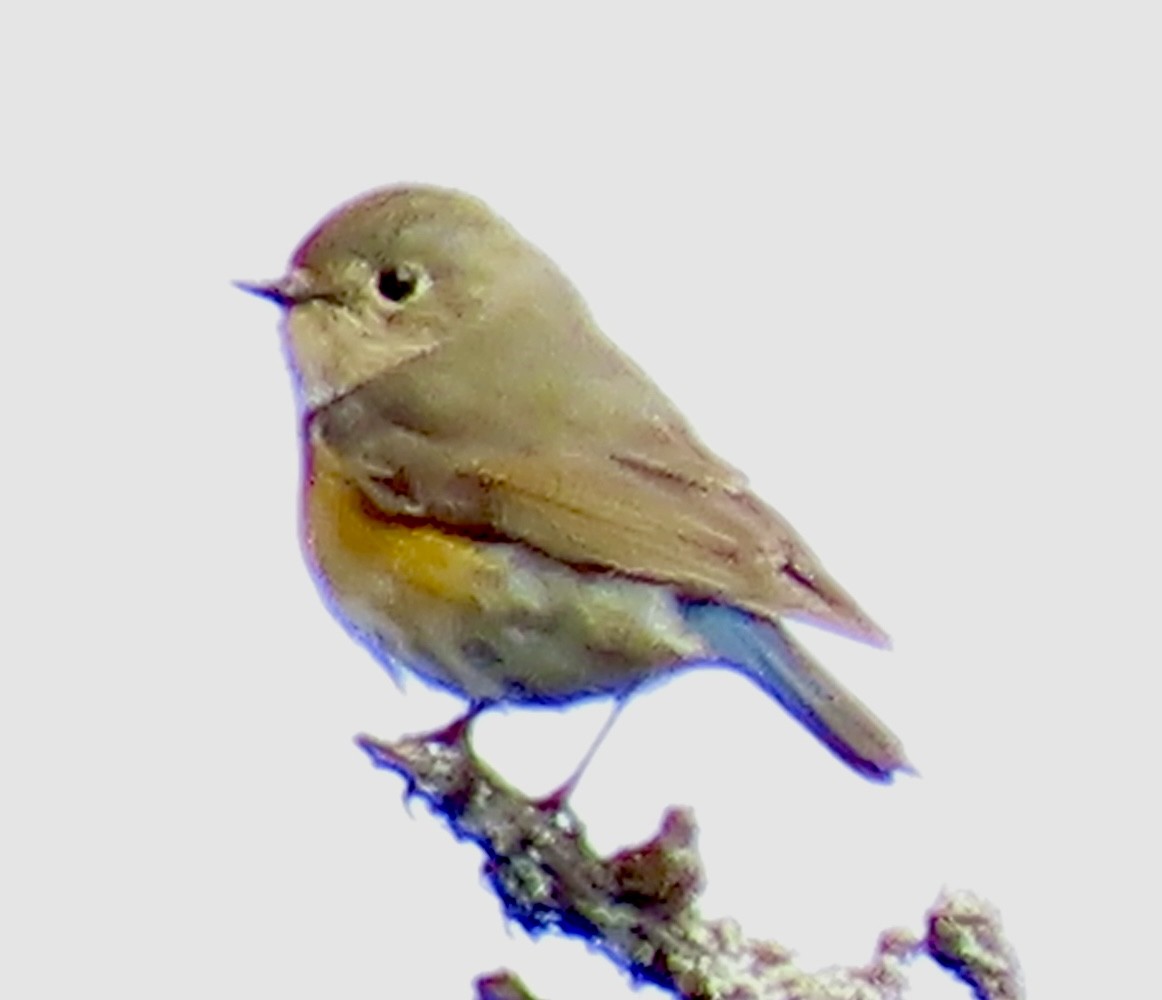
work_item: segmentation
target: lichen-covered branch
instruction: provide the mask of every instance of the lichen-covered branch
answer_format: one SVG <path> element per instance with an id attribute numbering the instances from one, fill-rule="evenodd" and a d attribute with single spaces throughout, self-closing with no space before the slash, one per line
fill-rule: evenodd
<path id="1" fill-rule="evenodd" d="M 537 1000 L 513 973 L 505 971 L 500 971 L 478 978 L 475 983 L 477 1000 Z"/>
<path id="2" fill-rule="evenodd" d="M 972 987 L 979 1000 L 1019 1000 L 1023 995 L 1019 965 L 1015 952 L 1002 933 L 999 914 L 991 906 L 969 893 L 961 892 L 943 896 L 927 915 L 928 933 L 924 946 L 930 956 Z"/>
<path id="3" fill-rule="evenodd" d="M 554 799 L 547 803 L 530 800 L 505 784 L 472 754 L 464 728 L 387 743 L 363 735 L 358 742 L 376 764 L 404 777 L 410 794 L 422 797 L 458 837 L 476 842 L 486 854 L 485 873 L 510 917 L 534 934 L 554 929 L 586 939 L 640 981 L 649 981 L 686 1000 L 893 1000 L 906 996 L 905 965 L 914 957 L 926 952 L 971 986 L 981 1000 L 1018 1000 L 1022 995 L 1016 961 L 1001 933 L 996 913 L 964 894 L 943 898 L 929 915 L 925 939 L 900 929 L 882 933 L 868 965 L 809 974 L 794 966 L 788 951 L 775 944 L 748 940 L 733 921 L 706 921 L 695 906 L 703 881 L 692 813 L 684 808 L 667 811 L 657 836 L 644 845 L 602 859 L 589 847 L 577 816 Z M 477 981 L 479 997 L 530 997 L 514 976 L 498 973 Z"/>

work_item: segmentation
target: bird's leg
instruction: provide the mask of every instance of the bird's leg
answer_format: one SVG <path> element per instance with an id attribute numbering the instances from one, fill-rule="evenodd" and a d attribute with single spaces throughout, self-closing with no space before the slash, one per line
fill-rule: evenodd
<path id="1" fill-rule="evenodd" d="M 548 795 L 536 802 L 537 807 L 547 812 L 554 813 L 559 811 L 563 808 L 616 721 L 628 699 L 628 695 L 619 695 L 615 700 L 613 709 L 589 748 L 578 765 L 564 783 Z"/>
<path id="2" fill-rule="evenodd" d="M 473 721 L 487 706 L 487 702 L 479 701 L 472 701 L 464 714 L 444 727 L 422 735 L 419 739 L 425 742 L 439 743 L 450 746 L 460 743 L 467 745 L 467 737 Z"/>

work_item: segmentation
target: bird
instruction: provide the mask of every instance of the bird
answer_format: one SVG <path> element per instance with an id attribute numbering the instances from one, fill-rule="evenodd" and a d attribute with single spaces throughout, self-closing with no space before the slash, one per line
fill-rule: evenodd
<path id="1" fill-rule="evenodd" d="M 302 546 L 325 602 L 347 630 L 395 675 L 401 667 L 468 700 L 469 715 L 494 704 L 561 704 L 595 696 L 622 700 L 648 683 L 696 665 L 724 665 L 742 672 L 857 774 L 883 783 L 910 766 L 898 737 L 794 639 L 786 621 L 807 621 L 875 646 L 888 646 L 887 636 L 828 573 L 790 524 L 752 491 L 745 476 L 704 445 L 665 393 L 599 329 L 579 292 L 550 259 L 477 197 L 444 187 L 399 183 L 361 195 L 331 212 L 296 248 L 283 278 L 239 287 L 276 303 L 302 430 Z"/>

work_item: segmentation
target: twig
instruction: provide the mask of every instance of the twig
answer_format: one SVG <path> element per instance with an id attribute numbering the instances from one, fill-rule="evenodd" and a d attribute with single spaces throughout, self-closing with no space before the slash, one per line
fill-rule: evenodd
<path id="1" fill-rule="evenodd" d="M 788 951 L 776 944 L 747 940 L 733 920 L 705 921 L 695 905 L 704 881 L 695 845 L 696 827 L 690 810 L 674 808 L 665 813 L 659 834 L 648 843 L 603 859 L 586 842 L 582 824 L 567 806 L 529 800 L 504 783 L 472 754 L 464 729 L 448 735 L 410 737 L 391 744 L 363 735 L 357 741 L 376 765 L 401 774 L 411 795 L 419 796 L 448 823 L 455 836 L 476 842 L 486 854 L 485 873 L 509 916 L 534 935 L 553 929 L 586 939 L 640 981 L 651 982 L 686 1000 L 898 1000 L 906 992 L 905 964 L 925 951 L 973 988 L 980 1000 L 1020 1000 L 1022 993 L 1015 957 L 1002 936 L 996 913 L 966 893 L 946 897 L 928 914 L 926 939 L 898 929 L 882 933 L 869 965 L 858 968 L 835 968 L 808 975 L 793 964 Z M 504 972 L 477 980 L 478 996 L 487 1000 L 532 999 L 518 979 Z"/>

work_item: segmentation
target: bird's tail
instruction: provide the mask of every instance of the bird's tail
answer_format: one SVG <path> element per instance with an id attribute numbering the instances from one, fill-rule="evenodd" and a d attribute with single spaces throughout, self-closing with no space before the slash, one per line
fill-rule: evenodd
<path id="1" fill-rule="evenodd" d="M 898 738 L 865 706 L 848 691 L 778 624 L 736 608 L 711 602 L 690 602 L 684 608 L 685 621 L 705 639 L 715 654 L 726 663 L 743 671 L 782 705 L 837 756 L 864 776 L 877 781 L 890 781 L 896 770 L 911 770 Z"/>

